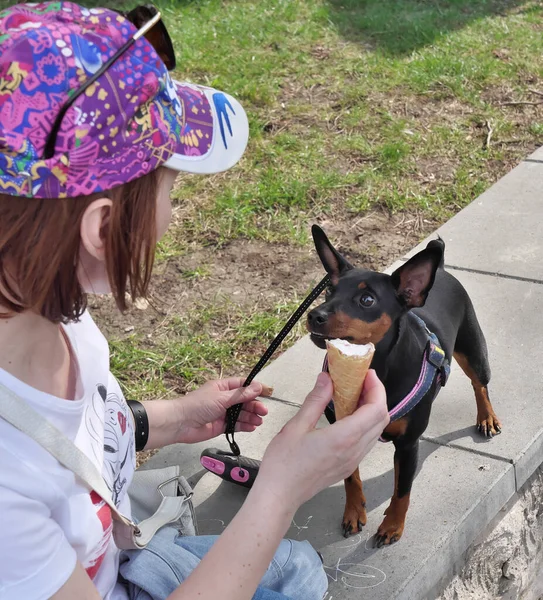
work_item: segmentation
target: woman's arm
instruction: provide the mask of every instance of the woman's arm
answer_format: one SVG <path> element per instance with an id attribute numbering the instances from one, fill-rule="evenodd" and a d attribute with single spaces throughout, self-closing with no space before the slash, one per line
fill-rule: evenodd
<path id="1" fill-rule="evenodd" d="M 169 596 L 167 600 L 218 600 L 248 600 L 252 598 L 293 518 L 296 509 L 278 501 L 275 496 L 255 483 L 240 510 L 197 567 L 179 588 Z"/>
<path id="2" fill-rule="evenodd" d="M 281 507 L 273 496 L 264 492 L 253 488 L 240 510 L 193 574 L 175 591 L 169 596 L 168 600 L 218 600 L 238 600 L 251 599 L 293 517 L 294 512 Z M 77 563 L 75 570 L 64 585 L 50 600 L 100 600 L 100 595 L 81 564 Z"/>
<path id="3" fill-rule="evenodd" d="M 266 451 L 258 477 L 243 506 L 214 545 L 187 579 L 167 600 L 217 600 L 250 600 L 266 570 L 298 507 L 322 489 L 351 474 L 388 424 L 385 390 L 372 370 L 367 378 L 363 395 L 363 405 L 352 415 L 327 428 L 316 430 L 315 426 L 332 394 L 332 385 L 327 374 L 320 374 L 317 384 L 298 413 L 274 439 Z"/>
<path id="4" fill-rule="evenodd" d="M 66 582 L 49 600 L 72 600 L 76 598 L 79 600 L 101 600 L 101 597 L 81 563 L 77 562 L 76 566 L 72 574 Z"/>

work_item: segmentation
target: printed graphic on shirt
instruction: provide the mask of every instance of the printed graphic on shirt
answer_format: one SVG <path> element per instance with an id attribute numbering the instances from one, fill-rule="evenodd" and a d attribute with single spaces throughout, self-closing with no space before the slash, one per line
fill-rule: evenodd
<path id="1" fill-rule="evenodd" d="M 91 500 L 96 510 L 96 512 L 102 526 L 103 534 L 100 544 L 96 546 L 85 567 L 88 575 L 91 580 L 95 577 L 105 557 L 112 533 L 112 523 L 111 510 L 108 506 L 97 493 L 93 491 L 90 495 Z"/>
<path id="2" fill-rule="evenodd" d="M 134 439 L 132 434 L 128 432 L 129 442 L 127 438 L 128 405 L 115 393 L 108 393 L 104 387 L 99 385 L 101 397 L 105 395 L 104 436 L 104 467 L 108 472 L 106 476 L 108 483 L 112 482 L 112 493 L 113 499 L 116 505 L 126 485 L 125 465 L 132 460 Z"/>
<path id="3" fill-rule="evenodd" d="M 103 464 L 103 456 L 104 436 L 103 425 L 105 406 L 105 402 L 107 395 L 106 389 L 102 384 L 98 384 L 92 394 L 91 402 L 86 406 L 84 419 L 86 430 L 92 442 L 90 449 L 93 455 L 96 464 Z M 106 481 L 110 487 L 110 483 Z"/>
<path id="4" fill-rule="evenodd" d="M 123 494 L 127 481 L 125 467 L 130 467 L 130 473 L 135 469 L 133 435 L 128 427 L 128 407 L 122 396 L 114 391 L 108 392 L 106 386 L 98 384 L 92 397 L 92 401 L 85 413 L 85 426 L 88 433 L 95 443 L 91 446 L 97 462 L 103 464 L 103 475 L 112 495 L 113 501 L 117 506 Z M 99 456 L 99 450 L 103 448 L 103 454 Z M 99 432 L 103 432 L 101 437 Z"/>
<path id="5" fill-rule="evenodd" d="M 118 506 L 125 494 L 129 479 L 127 475 L 135 470 L 135 459 L 134 436 L 129 424 L 128 407 L 117 384 L 110 380 L 110 392 L 104 384 L 97 384 L 92 396 L 92 401 L 85 412 L 85 429 L 93 442 L 91 450 L 98 463 L 103 465 L 102 474 L 111 494 L 114 503 Z M 98 494 L 92 492 L 91 499 L 102 527 L 102 536 L 85 567 L 90 578 L 94 579 L 100 568 L 110 544 L 112 533 L 112 523 L 111 510 Z"/>

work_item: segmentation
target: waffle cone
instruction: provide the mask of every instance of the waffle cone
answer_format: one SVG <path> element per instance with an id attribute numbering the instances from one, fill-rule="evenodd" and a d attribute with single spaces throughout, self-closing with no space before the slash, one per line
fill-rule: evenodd
<path id="1" fill-rule="evenodd" d="M 340 419 L 353 413 L 357 408 L 366 375 L 371 364 L 375 349 L 372 343 L 371 348 L 364 356 L 358 356 L 346 355 L 339 349 L 327 342 L 328 360 L 328 368 L 330 376 L 332 380 L 334 391 L 333 395 L 336 419 Z"/>

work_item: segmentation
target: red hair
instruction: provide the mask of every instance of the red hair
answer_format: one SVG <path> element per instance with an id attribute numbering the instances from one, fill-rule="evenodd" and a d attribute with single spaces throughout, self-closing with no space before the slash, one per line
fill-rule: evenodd
<path id="1" fill-rule="evenodd" d="M 1 318 L 30 309 L 57 324 L 77 320 L 86 309 L 87 298 L 78 280 L 77 272 L 81 242 L 80 227 L 85 210 L 96 199 L 106 197 L 112 200 L 111 215 L 105 230 L 106 266 L 112 292 L 120 311 L 127 310 L 126 291 L 130 293 L 133 300 L 146 295 L 154 260 L 156 240 L 156 204 L 159 182 L 159 171 L 154 171 L 141 178 L 108 191 L 84 197 L 36 200 L 0 194 L 0 306 L 8 311 L 0 313 Z"/>

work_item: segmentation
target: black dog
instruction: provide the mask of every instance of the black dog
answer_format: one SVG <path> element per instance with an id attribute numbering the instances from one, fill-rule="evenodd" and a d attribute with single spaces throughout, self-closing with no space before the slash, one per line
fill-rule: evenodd
<path id="1" fill-rule="evenodd" d="M 326 339 L 341 338 L 356 344 L 375 343 L 376 349 L 372 366 L 385 386 L 389 412 L 400 405 L 420 381 L 429 346 L 429 330 L 436 334 L 442 348 L 441 355 L 449 364 L 453 356 L 472 382 L 477 406 L 477 428 L 488 438 L 501 432 L 501 425 L 490 403 L 487 387 L 490 379 L 486 342 L 477 320 L 470 298 L 458 280 L 444 270 L 444 242 L 440 239 L 431 241 L 425 248 L 390 275 L 353 267 L 331 244 L 322 229 L 314 225 L 312 231 L 317 252 L 331 281 L 324 303 L 308 313 L 307 324 L 313 343 L 324 349 Z M 395 489 L 389 507 L 374 539 L 374 545 L 379 547 L 397 542 L 403 533 L 412 484 L 417 467 L 419 440 L 428 425 L 432 403 L 444 381 L 444 367 L 430 372 L 429 388 L 411 410 L 389 424 L 383 433 L 383 439 L 394 442 Z M 358 468 L 345 482 L 346 504 L 343 520 L 343 529 L 345 536 L 358 532 L 366 523 L 365 499 Z M 329 422 L 334 422 L 333 412 L 326 410 Z M 411 314 L 411 308 L 418 315 L 419 319 Z"/>

